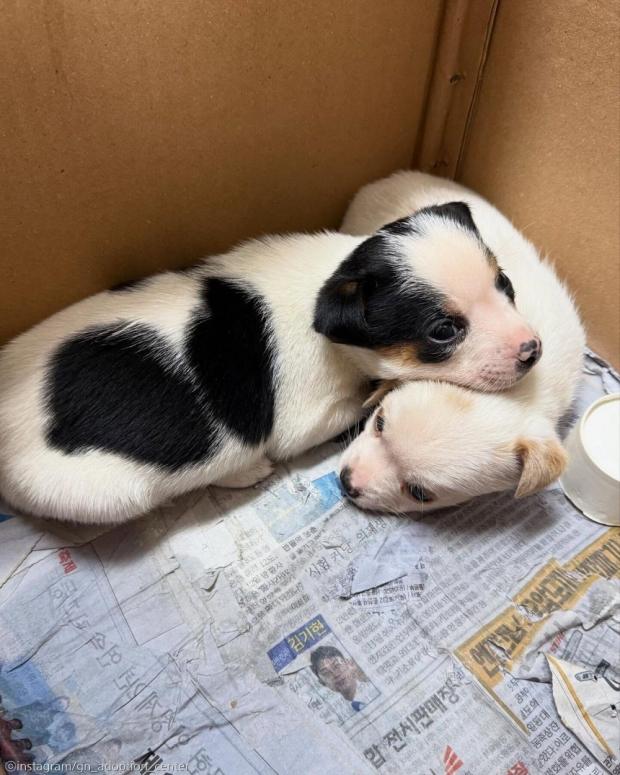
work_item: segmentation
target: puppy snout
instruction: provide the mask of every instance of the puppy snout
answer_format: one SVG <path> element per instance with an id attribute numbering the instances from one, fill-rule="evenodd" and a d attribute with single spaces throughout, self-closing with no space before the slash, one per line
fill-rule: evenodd
<path id="1" fill-rule="evenodd" d="M 542 354 L 542 343 L 539 337 L 535 337 L 521 344 L 518 354 L 519 367 L 523 369 L 531 369 L 538 361 Z"/>
<path id="2" fill-rule="evenodd" d="M 342 488 L 346 495 L 352 499 L 358 498 L 360 494 L 360 490 L 354 487 L 351 482 L 352 472 L 350 466 L 345 466 L 340 473 L 340 480 Z"/>

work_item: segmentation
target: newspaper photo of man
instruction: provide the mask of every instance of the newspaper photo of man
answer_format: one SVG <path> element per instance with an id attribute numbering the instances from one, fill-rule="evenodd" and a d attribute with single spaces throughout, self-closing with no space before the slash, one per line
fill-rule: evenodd
<path id="1" fill-rule="evenodd" d="M 346 658 L 340 650 L 332 646 L 319 646 L 310 653 L 310 668 L 322 685 L 334 692 L 339 693 L 355 712 L 363 710 L 366 705 L 377 697 L 378 691 L 374 685 L 370 682 L 357 663 L 351 658 Z"/>

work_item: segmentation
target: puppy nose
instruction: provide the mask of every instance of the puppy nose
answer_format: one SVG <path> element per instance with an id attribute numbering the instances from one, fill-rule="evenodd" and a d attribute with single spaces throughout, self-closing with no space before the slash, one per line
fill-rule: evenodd
<path id="1" fill-rule="evenodd" d="M 360 490 L 353 487 L 351 483 L 351 476 L 352 472 L 350 466 L 345 466 L 340 473 L 340 481 L 343 489 L 347 496 L 353 499 L 357 498 L 360 494 Z"/>
<path id="2" fill-rule="evenodd" d="M 518 359 L 520 368 L 529 370 L 531 368 L 538 362 L 542 354 L 542 343 L 539 337 L 534 337 L 534 338 L 521 344 L 518 355 Z"/>

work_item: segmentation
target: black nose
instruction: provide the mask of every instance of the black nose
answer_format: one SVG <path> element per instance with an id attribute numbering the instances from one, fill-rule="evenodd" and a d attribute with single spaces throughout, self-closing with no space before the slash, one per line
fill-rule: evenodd
<path id="1" fill-rule="evenodd" d="M 342 488 L 347 496 L 353 499 L 357 498 L 360 494 L 359 490 L 352 487 L 351 482 L 351 469 L 349 466 L 345 466 L 340 473 L 340 480 Z"/>
<path id="2" fill-rule="evenodd" d="M 518 356 L 519 367 L 525 370 L 528 370 L 536 364 L 542 355 L 542 345 L 541 341 L 537 336 L 527 342 L 523 343 L 520 348 Z"/>

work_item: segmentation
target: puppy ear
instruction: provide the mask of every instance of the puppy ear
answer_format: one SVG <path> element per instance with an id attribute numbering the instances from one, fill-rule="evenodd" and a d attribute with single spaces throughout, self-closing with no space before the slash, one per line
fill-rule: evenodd
<path id="1" fill-rule="evenodd" d="M 454 201 L 442 205 L 438 205 L 427 208 L 428 212 L 435 214 L 452 221 L 473 232 L 478 234 L 478 230 L 472 216 L 470 207 L 465 202 L 459 201 Z"/>
<path id="2" fill-rule="evenodd" d="M 517 440 L 514 450 L 521 464 L 521 476 L 514 497 L 524 497 L 535 493 L 541 490 L 559 477 L 566 467 L 568 456 L 560 442 L 555 436 L 550 438 L 525 438 Z"/>
<path id="3" fill-rule="evenodd" d="M 416 232 L 416 229 L 414 224 L 415 214 L 411 214 L 389 223 L 381 227 L 380 232 L 395 235 L 409 235 Z"/>
<path id="4" fill-rule="evenodd" d="M 366 303 L 377 284 L 373 272 L 382 255 L 383 238 L 376 235 L 362 242 L 325 283 L 319 292 L 314 313 L 314 329 L 336 343 L 365 347 L 370 346 L 369 331 L 365 316 Z"/>
<path id="5" fill-rule="evenodd" d="M 315 308 L 314 317 L 314 329 L 336 343 L 356 345 L 363 346 L 365 329 L 364 306 L 362 283 L 360 278 L 339 273 L 335 273 L 325 284 L 319 294 Z"/>
<path id="6" fill-rule="evenodd" d="M 454 201 L 439 205 L 432 205 L 421 209 L 407 216 L 382 227 L 381 232 L 397 235 L 404 235 L 419 232 L 418 222 L 421 216 L 432 216 L 451 221 L 474 233 L 479 234 L 478 230 L 472 216 L 471 209 L 464 201 Z"/>
<path id="7" fill-rule="evenodd" d="M 370 395 L 363 403 L 363 408 L 373 407 L 380 403 L 384 396 L 391 391 L 402 384 L 399 380 L 382 380 L 372 393 Z"/>

